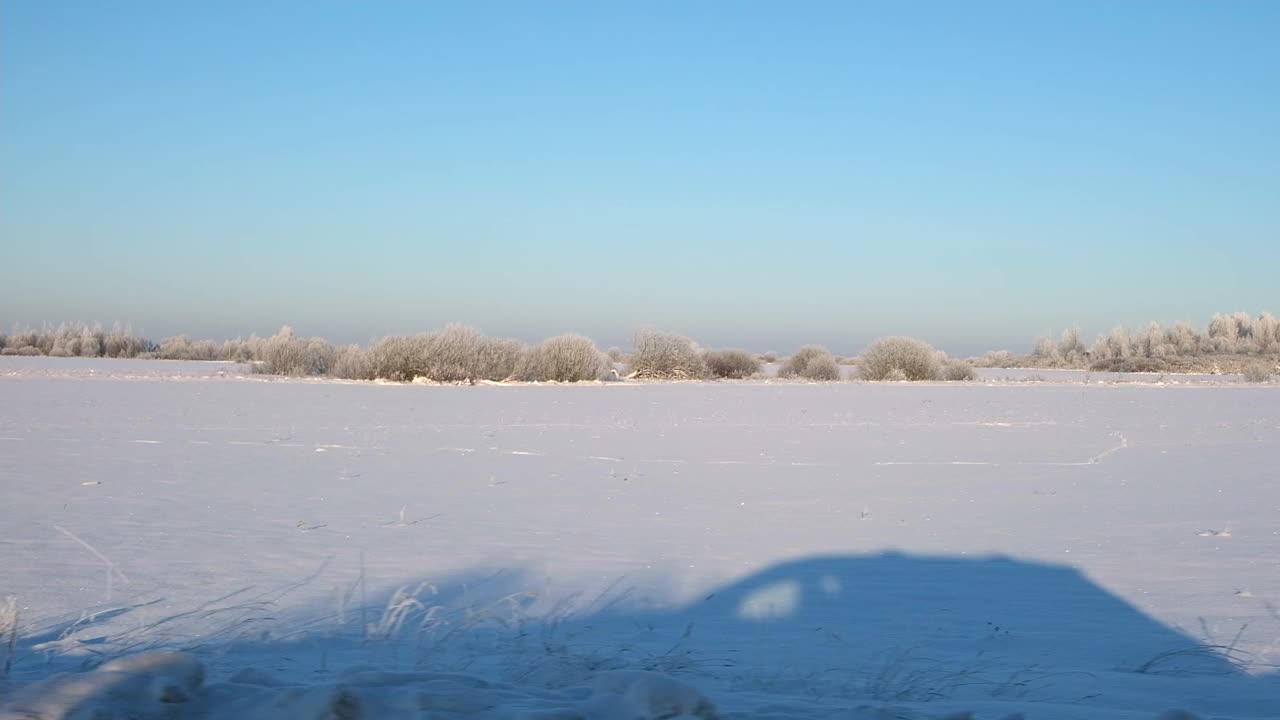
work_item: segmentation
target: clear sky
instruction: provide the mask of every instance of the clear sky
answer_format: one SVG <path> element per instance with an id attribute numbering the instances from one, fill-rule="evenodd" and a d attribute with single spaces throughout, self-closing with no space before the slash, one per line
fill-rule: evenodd
<path id="1" fill-rule="evenodd" d="M 815 341 L 849 354 L 878 334 L 912 334 L 958 354 L 1000 347 L 1028 349 L 1033 335 L 1078 322 L 1089 336 L 1117 324 L 1186 319 L 1202 324 L 1216 312 L 1280 310 L 1280 1 L 730 2 L 179 2 L 4 0 L 0 4 L 0 325 L 66 320 L 129 321 L 152 337 L 180 332 L 209 337 L 270 332 L 286 321 L 303 333 L 354 341 L 464 321 L 490 333 L 532 339 L 571 330 L 620 346 L 640 326 L 682 331 L 707 344 L 780 350 Z"/>

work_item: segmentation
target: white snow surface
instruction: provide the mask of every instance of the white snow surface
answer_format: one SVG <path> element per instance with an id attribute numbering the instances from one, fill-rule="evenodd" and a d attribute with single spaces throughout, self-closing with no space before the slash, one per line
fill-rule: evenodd
<path id="1" fill-rule="evenodd" d="M 593 718 L 908 719 L 981 718 L 1143 719 L 1280 718 L 1280 477 L 1280 386 L 1209 383 L 992 382 L 963 384 L 774 383 L 770 382 L 444 387 L 268 379 L 231 364 L 1 358 L 0 383 L 0 718 Z"/>

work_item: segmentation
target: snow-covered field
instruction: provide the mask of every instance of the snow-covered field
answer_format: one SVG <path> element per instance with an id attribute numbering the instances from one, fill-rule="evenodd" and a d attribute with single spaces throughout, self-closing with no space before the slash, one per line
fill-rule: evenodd
<path id="1" fill-rule="evenodd" d="M 0 717 L 415 718 L 960 718 L 1152 719 L 1174 707 L 1205 718 L 1280 718 L 1280 476 L 1280 386 L 996 381 L 970 384 L 616 383 L 583 386 L 429 387 L 268 379 L 231 364 L 1 358 L 0 371 L 0 630 L 18 620 L 0 646 Z"/>

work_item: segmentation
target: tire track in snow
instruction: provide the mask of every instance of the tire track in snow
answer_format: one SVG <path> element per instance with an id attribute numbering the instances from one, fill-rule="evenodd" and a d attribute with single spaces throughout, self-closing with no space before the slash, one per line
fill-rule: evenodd
<path id="1" fill-rule="evenodd" d="M 1120 438 L 1120 442 L 1115 446 L 1109 448 L 1083 461 L 1015 461 L 1007 462 L 958 460 L 950 461 L 881 461 L 872 463 L 876 466 L 988 466 L 992 467 L 1011 466 L 1062 467 L 1081 467 L 1100 464 L 1107 458 L 1124 449 L 1130 447 L 1127 437 L 1117 432 L 1112 435 Z"/>

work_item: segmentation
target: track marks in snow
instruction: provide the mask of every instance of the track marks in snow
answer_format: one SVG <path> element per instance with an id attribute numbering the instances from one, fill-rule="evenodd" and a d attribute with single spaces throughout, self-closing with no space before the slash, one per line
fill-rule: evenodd
<path id="1" fill-rule="evenodd" d="M 741 466 L 764 467 L 801 467 L 824 468 L 836 468 L 841 466 L 836 463 L 809 462 L 801 461 L 780 462 L 771 460 L 709 460 L 701 464 L 712 466 Z"/>
<path id="2" fill-rule="evenodd" d="M 1091 458 L 1083 464 L 1087 465 L 1092 464 L 1098 464 L 1110 456 L 1120 451 L 1129 447 L 1128 439 L 1124 434 L 1118 432 L 1112 434 L 1120 440 L 1119 444 L 1100 453 Z"/>
<path id="3" fill-rule="evenodd" d="M 1014 466 L 1059 467 L 1081 467 L 1101 464 L 1105 460 L 1119 451 L 1130 447 L 1127 437 L 1122 433 L 1117 432 L 1112 435 L 1119 438 L 1119 443 L 1083 461 L 1013 461 L 1007 462 L 956 460 L 950 461 L 881 461 L 872 463 L 876 466 L 987 466 L 991 467 Z"/>

